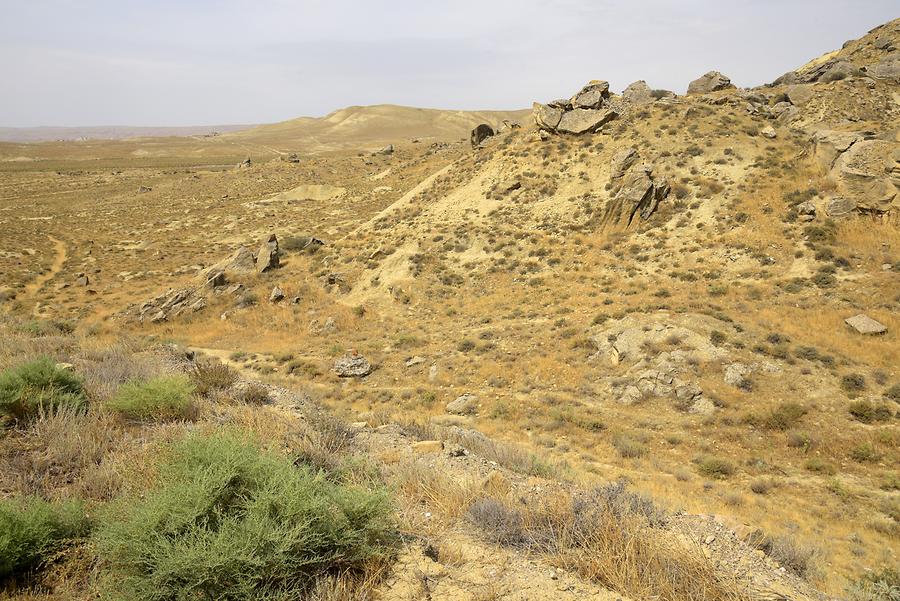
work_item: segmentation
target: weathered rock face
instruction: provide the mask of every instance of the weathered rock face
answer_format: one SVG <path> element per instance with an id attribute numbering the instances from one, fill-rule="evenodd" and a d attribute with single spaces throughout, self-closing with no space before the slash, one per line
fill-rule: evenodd
<path id="1" fill-rule="evenodd" d="M 602 109 L 598 110 L 590 109 L 575 108 L 564 113 L 557 127 L 557 131 L 565 133 L 577 134 L 581 134 L 595 131 L 604 124 L 617 116 L 615 111 L 607 109 Z"/>
<path id="2" fill-rule="evenodd" d="M 470 137 L 472 148 L 477 148 L 486 139 L 495 135 L 493 128 L 486 124 L 480 124 L 472 130 Z"/>
<path id="3" fill-rule="evenodd" d="M 828 171 L 836 186 L 835 206 L 827 208 L 828 215 L 844 214 L 854 210 L 883 214 L 900 210 L 900 143 L 889 140 L 866 139 L 863 133 L 820 130 L 813 135 L 815 157 L 821 166 Z"/>
<path id="4" fill-rule="evenodd" d="M 274 268 L 278 267 L 280 263 L 279 248 L 277 237 L 274 233 L 269 235 L 267 239 L 262 244 L 257 254 L 255 267 L 257 272 L 262 273 Z"/>
<path id="5" fill-rule="evenodd" d="M 655 211 L 659 203 L 668 196 L 671 186 L 664 180 L 658 180 L 653 177 L 652 167 L 637 163 L 639 157 L 634 147 L 622 150 L 613 157 L 611 168 L 611 182 L 614 195 L 608 204 L 602 219 L 602 223 L 616 223 L 626 225 L 631 224 L 637 215 L 642 219 L 648 219 Z"/>
<path id="6" fill-rule="evenodd" d="M 563 114 L 562 109 L 551 106 L 538 103 L 533 103 L 533 116 L 537 126 L 542 129 L 552 131 L 558 126 Z"/>
<path id="7" fill-rule="evenodd" d="M 333 371 L 340 377 L 363 377 L 368 375 L 374 370 L 369 361 L 360 355 L 354 354 L 349 354 L 336 360 L 334 364 Z"/>
<path id="8" fill-rule="evenodd" d="M 609 93 L 609 83 L 595 79 L 585 86 L 569 100 L 561 99 L 552 101 L 546 104 L 533 103 L 533 117 L 538 128 L 545 132 L 573 134 L 578 135 L 597 131 L 607 122 L 617 117 L 619 113 L 612 105 Z"/>
<path id="9" fill-rule="evenodd" d="M 717 91 L 736 88 L 728 77 L 717 71 L 710 71 L 699 78 L 691 82 L 688 87 L 687 94 L 704 94 Z"/>

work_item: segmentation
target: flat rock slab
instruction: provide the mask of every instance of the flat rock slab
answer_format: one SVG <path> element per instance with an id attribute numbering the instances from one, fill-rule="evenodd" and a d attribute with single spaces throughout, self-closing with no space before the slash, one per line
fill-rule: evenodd
<path id="1" fill-rule="evenodd" d="M 867 335 L 877 335 L 887 333 L 887 327 L 883 324 L 871 318 L 864 314 L 860 314 L 853 317 L 846 319 L 845 323 L 859 333 Z"/>

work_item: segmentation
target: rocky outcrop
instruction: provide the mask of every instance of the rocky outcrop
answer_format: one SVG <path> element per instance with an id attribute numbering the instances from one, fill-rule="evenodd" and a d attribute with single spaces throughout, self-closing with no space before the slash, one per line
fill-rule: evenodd
<path id="1" fill-rule="evenodd" d="M 470 140 L 472 148 L 477 148 L 487 139 L 495 135 L 494 129 L 490 126 L 486 124 L 480 124 L 471 131 Z"/>
<path id="2" fill-rule="evenodd" d="M 639 157 L 635 148 L 628 148 L 618 153 L 612 158 L 610 188 L 613 192 L 613 196 L 607 205 L 602 218 L 602 223 L 616 223 L 624 225 L 632 224 L 636 217 L 647 219 L 656 211 L 658 204 L 668 196 L 670 189 L 668 182 L 654 177 L 652 167 L 638 162 Z"/>
<path id="3" fill-rule="evenodd" d="M 609 85 L 606 81 L 593 80 L 568 100 L 556 100 L 546 104 L 533 103 L 533 117 L 538 128 L 546 132 L 578 135 L 596 132 L 606 123 L 616 118 L 619 113 L 612 105 L 609 93 Z"/>
<path id="4" fill-rule="evenodd" d="M 687 91 L 688 95 L 701 94 L 705 94 L 721 90 L 734 89 L 735 87 L 727 76 L 717 71 L 710 71 L 689 84 Z"/>

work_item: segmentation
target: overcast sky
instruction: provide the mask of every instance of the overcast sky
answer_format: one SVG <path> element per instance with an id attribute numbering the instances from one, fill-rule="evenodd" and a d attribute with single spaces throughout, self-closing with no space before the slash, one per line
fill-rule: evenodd
<path id="1" fill-rule="evenodd" d="M 304 115 L 318 116 L 347 105 L 389 103 L 436 108 L 512 109 L 571 94 L 589 79 L 608 79 L 616 92 L 638 78 L 653 86 L 683 92 L 690 80 L 713 68 L 728 74 L 739 87 L 764 83 L 900 14 L 898 0 L 197 0 L 0 0 L 0 126 L 70 125 L 193 125 L 272 122 Z"/>

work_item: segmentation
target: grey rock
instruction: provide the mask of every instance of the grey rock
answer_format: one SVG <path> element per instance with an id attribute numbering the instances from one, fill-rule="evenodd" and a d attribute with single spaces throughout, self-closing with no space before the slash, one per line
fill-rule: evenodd
<path id="1" fill-rule="evenodd" d="M 752 368 L 742 363 L 733 363 L 726 366 L 724 372 L 724 379 L 725 383 L 735 387 L 739 386 L 752 371 Z"/>
<path id="2" fill-rule="evenodd" d="M 642 105 L 649 104 L 655 101 L 652 90 L 644 80 L 639 80 L 629 85 L 623 92 L 623 97 L 625 101 L 635 105 Z"/>
<path id="3" fill-rule="evenodd" d="M 796 84 L 788 87 L 786 93 L 792 104 L 796 106 L 802 106 L 808 103 L 815 95 L 815 90 L 813 86 L 809 84 Z"/>
<path id="4" fill-rule="evenodd" d="M 369 361 L 360 355 L 356 354 L 348 354 L 336 360 L 333 367 L 333 371 L 340 377 L 363 377 L 368 375 L 374 370 Z"/>
<path id="5" fill-rule="evenodd" d="M 373 155 L 377 155 L 388 156 L 394 154 L 394 148 L 392 144 L 388 144 L 388 145 L 379 150 L 374 152 Z"/>
<path id="6" fill-rule="evenodd" d="M 538 103 L 534 103 L 532 112 L 534 120 L 537 126 L 544 130 L 555 130 L 559 124 L 563 114 L 562 109 Z"/>
<path id="7" fill-rule="evenodd" d="M 561 117 L 557 130 L 561 132 L 575 134 L 581 134 L 595 131 L 603 125 L 617 116 L 616 112 L 608 109 L 604 110 L 597 110 L 576 108 L 566 112 Z"/>
<path id="8" fill-rule="evenodd" d="M 636 162 L 639 157 L 636 149 L 632 147 L 621 150 L 612 158 L 611 165 L 611 174 L 610 176 L 613 180 L 622 178 L 631 166 Z"/>
<path id="9" fill-rule="evenodd" d="M 710 71 L 689 84 L 687 92 L 689 95 L 698 94 L 704 94 L 717 91 L 736 88 L 728 77 L 717 71 Z"/>
<path id="10" fill-rule="evenodd" d="M 446 405 L 446 411 L 449 413 L 459 415 L 465 415 L 474 413 L 477 407 L 477 397 L 474 395 L 466 393 L 458 397 Z"/>
<path id="11" fill-rule="evenodd" d="M 866 335 L 880 335 L 887 332 L 887 327 L 883 324 L 875 320 L 864 314 L 860 314 L 845 320 L 845 323 L 857 332 Z"/>
<path id="12" fill-rule="evenodd" d="M 593 80 L 586 85 L 576 94 L 571 98 L 570 103 L 573 109 L 599 109 L 604 107 L 605 103 L 609 96 L 609 86 L 608 82 L 600 80 Z"/>
<path id="13" fill-rule="evenodd" d="M 279 286 L 275 286 L 272 290 L 269 298 L 270 302 L 275 303 L 279 302 L 283 299 L 285 295 L 283 291 Z"/>

